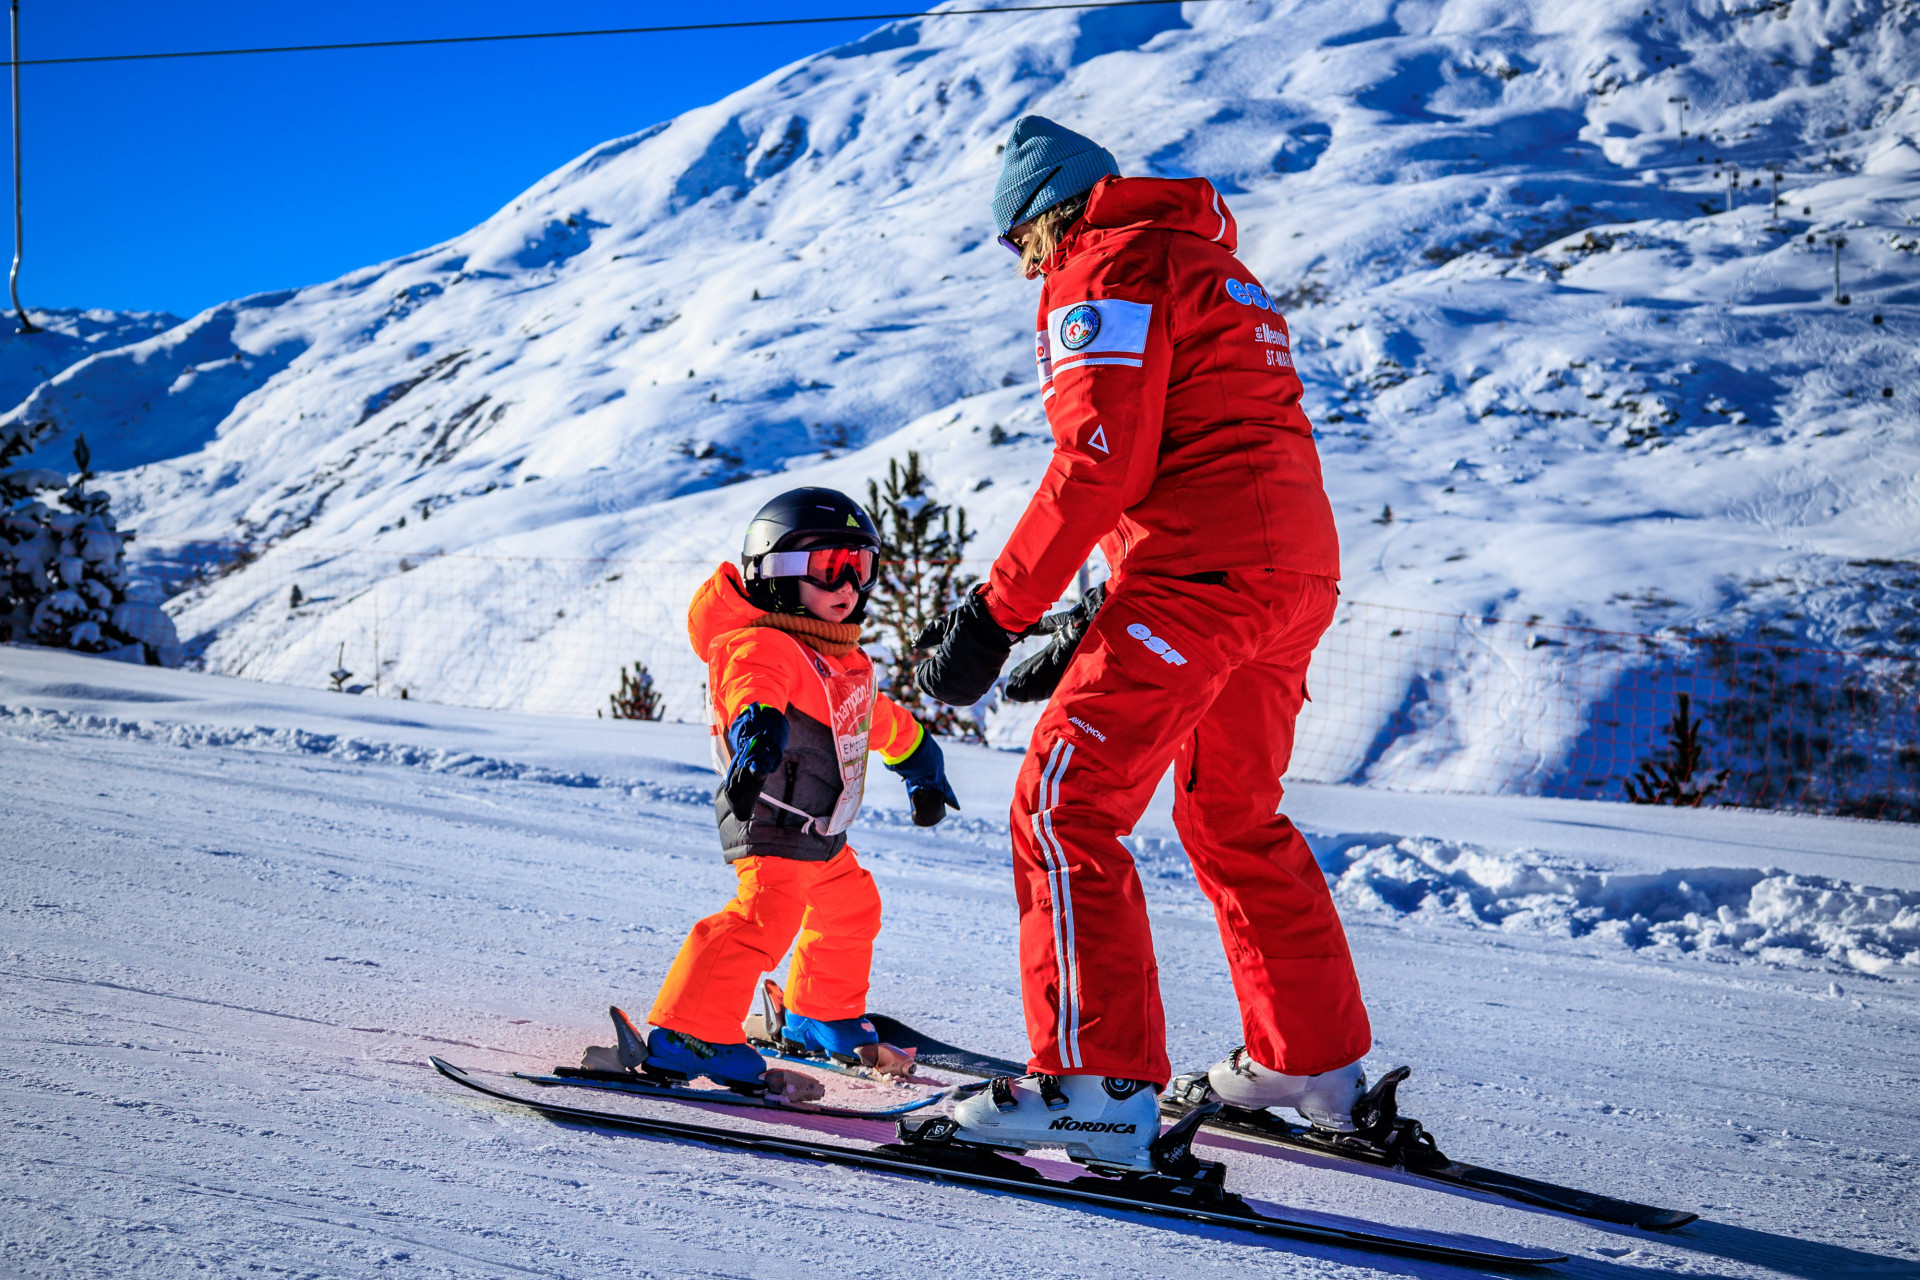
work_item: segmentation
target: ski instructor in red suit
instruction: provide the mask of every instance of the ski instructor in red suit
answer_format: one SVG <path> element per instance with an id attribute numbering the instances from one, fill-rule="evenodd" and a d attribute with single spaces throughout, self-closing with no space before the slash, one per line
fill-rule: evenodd
<path id="1" fill-rule="evenodd" d="M 1048 470 L 982 588 L 926 632 L 917 684 L 941 702 L 969 706 L 990 691 L 1016 640 L 1034 628 L 1098 543 L 1113 571 L 1102 601 L 1067 620 L 1048 652 L 1015 674 L 1030 687 L 1058 677 L 1019 774 L 1011 820 L 1024 1008 L 1035 1074 L 1001 1082 L 955 1109 L 964 1139 L 1008 1147 L 1061 1146 L 1083 1163 L 1149 1169 L 1159 1093 L 1171 1077 L 1149 920 L 1137 871 L 1123 844 L 1170 765 L 1175 768 L 1175 823 L 1201 888 L 1213 903 L 1243 1021 L 1244 1046 L 1208 1072 L 1213 1093 L 1234 1106 L 1291 1107 L 1322 1128 L 1351 1130 L 1372 1035 L 1342 926 L 1306 840 L 1278 810 L 1311 652 L 1334 615 L 1339 567 L 1337 536 L 1284 320 L 1236 252 L 1236 223 L 1218 191 L 1204 179 L 1121 178 L 1109 151 L 1050 120 L 1028 115 L 1014 124 L 993 204 L 1003 241 L 1042 282 L 1035 337 L 1043 403 L 1056 446 Z"/>

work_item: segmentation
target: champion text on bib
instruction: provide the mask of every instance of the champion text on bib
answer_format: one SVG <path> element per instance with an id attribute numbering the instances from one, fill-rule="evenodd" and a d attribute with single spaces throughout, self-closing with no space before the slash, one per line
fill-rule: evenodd
<path id="1" fill-rule="evenodd" d="M 871 665 L 856 671 L 835 671 L 810 650 L 805 653 L 822 683 L 832 718 L 831 726 L 841 775 L 842 791 L 831 815 L 825 817 L 823 834 L 838 835 L 852 824 L 862 803 L 877 676 Z"/>

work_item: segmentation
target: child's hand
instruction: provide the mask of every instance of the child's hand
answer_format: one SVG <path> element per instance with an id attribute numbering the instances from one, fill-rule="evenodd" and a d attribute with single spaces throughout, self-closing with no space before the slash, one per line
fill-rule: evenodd
<path id="1" fill-rule="evenodd" d="M 1016 666 L 1008 676 L 1004 688 L 1005 699 L 1014 702 L 1042 702 L 1049 699 L 1060 682 L 1080 643 L 1103 602 L 1106 583 L 1096 586 L 1071 609 L 1044 618 L 1032 629 L 1037 633 L 1052 633 L 1053 639 L 1047 648 Z"/>
<path id="2" fill-rule="evenodd" d="M 921 740 L 912 753 L 898 763 L 886 766 L 901 775 L 906 784 L 915 824 L 922 827 L 933 827 L 943 819 L 948 805 L 957 811 L 961 807 L 945 775 L 943 755 L 934 737 L 923 731 Z"/>
<path id="3" fill-rule="evenodd" d="M 729 729 L 728 740 L 732 753 L 732 761 L 723 788 L 735 819 L 743 822 L 749 819 L 766 781 L 783 757 L 788 737 L 788 723 L 783 713 L 765 704 L 752 704 L 741 712 Z"/>

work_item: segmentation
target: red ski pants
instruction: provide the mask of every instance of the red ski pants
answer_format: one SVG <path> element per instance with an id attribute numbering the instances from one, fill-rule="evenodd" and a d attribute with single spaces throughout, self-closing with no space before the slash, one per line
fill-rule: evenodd
<path id="1" fill-rule="evenodd" d="M 697 922 L 682 945 L 650 1013 L 650 1023 L 715 1043 L 740 1043 L 743 1037 L 742 1025 L 762 975 L 775 969 L 791 944 L 795 949 L 785 989 L 786 1006 L 805 1016 L 826 1020 L 861 1016 L 866 1012 L 873 944 L 881 924 L 881 901 L 874 883 L 849 846 L 824 863 L 754 855 L 732 863 L 739 883 L 735 896 L 720 911 Z"/>
<path id="2" fill-rule="evenodd" d="M 1342 926 L 1306 840 L 1278 810 L 1311 651 L 1332 618 L 1338 591 L 1332 579 L 1280 571 L 1247 571 L 1216 584 L 1156 576 L 1122 577 L 1098 615 L 1034 731 L 1014 796 L 1012 827 L 1024 1009 L 1036 1072 L 1102 1075 L 1164 1083 L 1171 1077 L 1149 920 L 1136 867 L 1119 837 L 1132 831 L 1171 762 L 1175 767 L 1175 824 L 1200 886 L 1214 906 L 1251 1055 L 1265 1066 L 1292 1074 L 1313 1074 L 1356 1061 L 1370 1048 L 1372 1035 Z"/>

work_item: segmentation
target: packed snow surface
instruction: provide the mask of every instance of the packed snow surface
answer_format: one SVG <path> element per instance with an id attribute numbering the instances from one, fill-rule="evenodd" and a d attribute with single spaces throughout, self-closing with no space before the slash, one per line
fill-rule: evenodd
<path id="1" fill-rule="evenodd" d="M 1239 217 L 1242 259 L 1289 317 L 1342 533 L 1348 599 L 1646 631 L 1665 627 L 1911 653 L 1920 639 L 1915 363 L 1920 347 L 1920 53 L 1913 0 L 1735 3 L 1237 2 L 904 21 L 786 68 L 712 105 L 596 147 L 463 236 L 320 285 L 226 303 L 134 345 L 90 356 L 37 389 L 12 415 L 100 435 L 126 515 L 159 547 L 162 539 L 282 539 L 286 548 L 180 603 L 183 638 L 208 669 L 319 683 L 345 630 L 367 628 L 365 589 L 289 617 L 285 572 L 330 548 L 391 552 L 359 570 L 367 585 L 432 552 L 632 560 L 659 600 L 631 622 L 638 649 L 675 642 L 686 597 L 768 495 L 803 482 L 855 490 L 910 448 L 923 452 L 942 500 L 964 503 L 990 555 L 1026 502 L 1049 453 L 1028 354 L 1033 291 L 994 242 L 987 208 L 1002 138 L 1020 113 L 1043 112 L 1104 141 L 1131 175 L 1209 176 Z M 407 592 L 379 622 L 395 653 L 428 633 L 472 636 L 471 679 L 506 707 L 586 706 L 612 686 L 608 670 L 562 692 L 524 673 L 553 666 L 580 634 L 562 625 L 520 642 L 489 584 Z"/>
<path id="2" fill-rule="evenodd" d="M 1457 1275 L 1457 1270 L 621 1135 L 563 1127 L 458 1091 L 425 1067 L 429 1052 L 481 1070 L 544 1069 L 606 1039 L 606 1004 L 643 1012 L 684 930 L 731 891 L 716 851 L 699 729 L 408 705 L 0 648 L 1 983 L 6 996 L 0 1269 L 11 1275 L 890 1276 L 915 1272 L 991 1276 Z M 1336 886 L 1376 1028 L 1369 1068 L 1414 1064 L 1404 1101 L 1457 1157 L 1703 1214 L 1670 1236 L 1606 1228 L 1317 1160 L 1209 1146 L 1239 1184 L 1301 1211 L 1564 1249 L 1570 1277 L 1920 1276 L 1913 1041 L 1920 1018 L 1911 925 L 1920 864 L 1909 828 L 1847 820 L 1504 798 L 1380 796 L 1352 788 L 1303 787 L 1288 800 Z M 930 833 L 909 826 L 902 797 L 879 786 L 853 838 L 887 901 L 871 1004 L 939 1035 L 1000 1055 L 1022 1056 L 1005 820 L 1015 756 L 959 746 L 948 753 L 965 811 Z M 1211 917 L 1179 859 L 1163 802 L 1137 831 L 1176 1064 L 1206 1063 L 1235 1042 L 1233 1002 Z"/>
<path id="3" fill-rule="evenodd" d="M 1132 174 L 1211 177 L 1239 216 L 1243 259 L 1290 320 L 1343 535 L 1348 598 L 1434 610 L 1912 651 L 1920 441 L 1913 430 L 1920 329 L 1920 10 L 1909 0 L 1726 4 L 1253 3 L 903 21 L 578 158 L 467 235 L 311 288 L 232 301 L 190 319 L 68 316 L 56 375 L 0 348 L 13 420 L 57 425 L 37 464 L 60 466 L 82 431 L 147 546 L 226 537 L 281 547 L 174 602 L 192 652 L 210 668 L 317 682 L 349 623 L 404 653 L 410 635 L 459 636 L 469 682 L 507 708 L 598 701 L 610 672 L 557 692 L 570 644 L 617 619 L 635 652 L 681 645 L 685 598 L 771 493 L 808 482 L 855 490 L 911 448 L 996 550 L 1045 466 L 1048 445 L 1028 362 L 1032 291 L 993 242 L 986 207 L 1006 129 L 1033 110 L 1099 137 Z M 0 1269 L 23 1275 L 892 1276 L 1450 1275 L 1434 1267 L 549 1124 L 459 1092 L 424 1067 L 429 1052 L 489 1070 L 547 1067 L 605 1039 L 608 1002 L 643 1012 L 679 940 L 731 887 L 714 847 L 703 728 L 437 708 L 0 648 L 0 976 L 6 994 Z M 1233 1176 L 1303 1210 L 1564 1248 L 1570 1276 L 1920 1276 L 1914 1167 L 1920 858 L 1910 827 L 1801 817 L 1299 787 L 1290 796 L 1347 920 L 1377 1032 L 1369 1069 L 1413 1063 L 1406 1103 L 1457 1157 L 1703 1214 L 1670 1237 L 1604 1228 L 1299 1157 L 1233 1158 Z M 929 834 L 880 786 L 854 835 L 887 900 L 872 1005 L 984 1052 L 1022 1055 L 1005 815 L 1017 755 L 952 748 L 963 812 Z M 1238 1036 L 1220 944 L 1160 803 L 1131 837 L 1148 888 L 1175 1062 L 1207 1063 Z M 436 552 L 543 559 L 585 603 L 530 632 L 507 606 L 533 589 L 522 559 L 461 580 Z M 317 605 L 287 604 L 288 572 L 372 548 Z"/>

